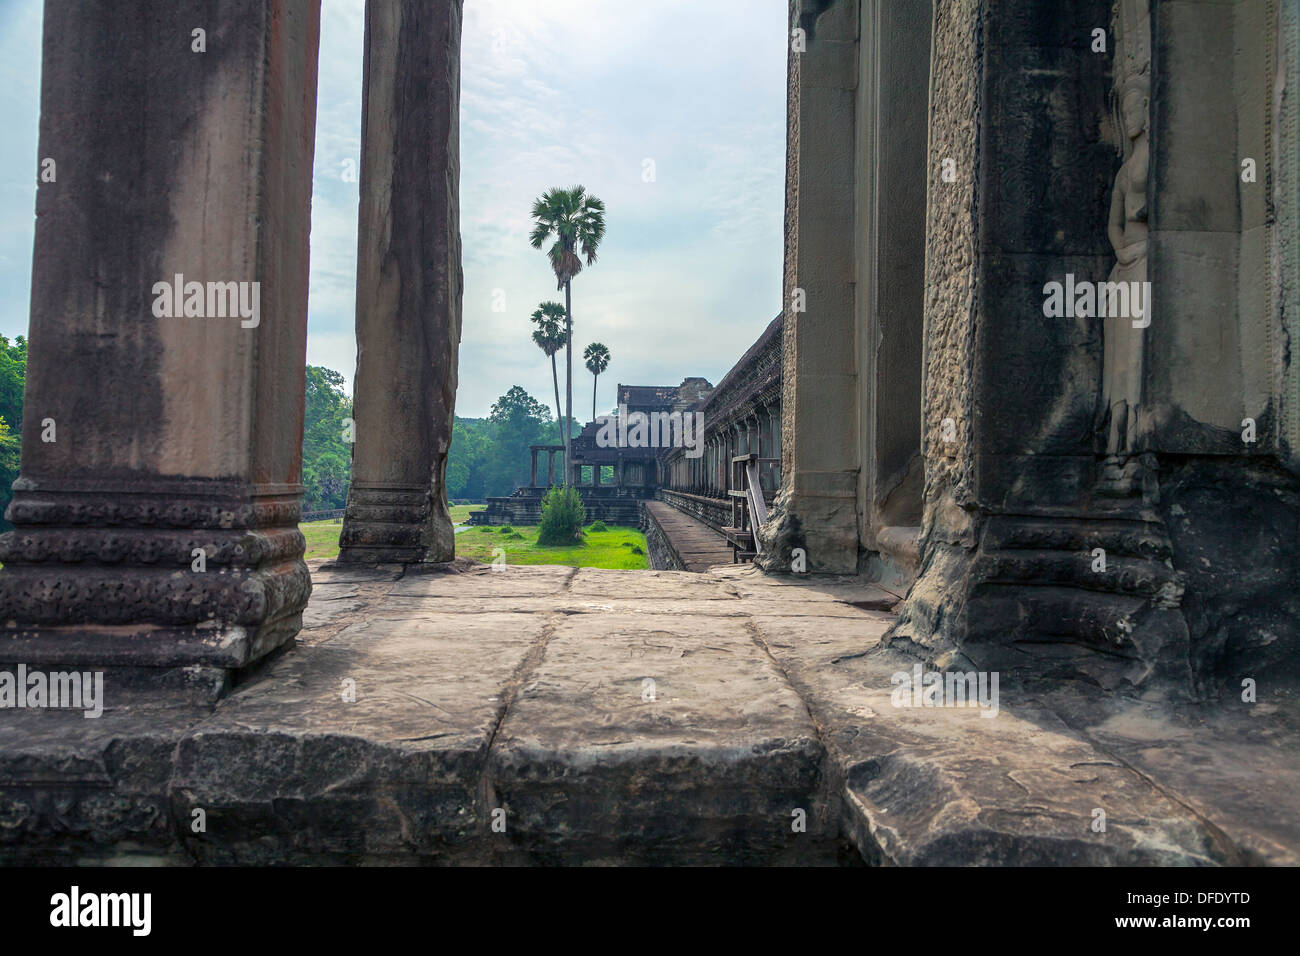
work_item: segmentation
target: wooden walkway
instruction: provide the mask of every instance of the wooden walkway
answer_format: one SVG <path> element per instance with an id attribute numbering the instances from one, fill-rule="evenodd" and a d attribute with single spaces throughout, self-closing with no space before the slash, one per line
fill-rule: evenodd
<path id="1" fill-rule="evenodd" d="M 719 565 L 730 565 L 734 562 L 731 544 L 720 534 L 698 519 L 684 513 L 661 501 L 648 501 L 644 505 L 654 521 L 658 524 L 687 571 L 702 572 Z"/>

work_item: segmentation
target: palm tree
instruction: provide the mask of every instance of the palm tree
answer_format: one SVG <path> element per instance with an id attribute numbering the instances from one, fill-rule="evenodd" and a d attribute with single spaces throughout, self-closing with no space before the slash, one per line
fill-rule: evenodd
<path id="1" fill-rule="evenodd" d="M 532 334 L 533 340 L 544 353 L 551 360 L 555 393 L 557 423 L 563 428 L 563 412 L 560 403 L 555 355 L 566 343 L 561 323 L 565 316 L 564 307 L 557 302 L 549 301 L 541 303 L 530 318 L 536 327 Z"/>
<path id="2" fill-rule="evenodd" d="M 584 352 L 585 367 L 593 374 L 593 421 L 596 416 L 596 391 L 598 376 L 606 370 L 611 358 L 609 350 L 603 343 L 596 342 L 587 346 Z"/>
<path id="3" fill-rule="evenodd" d="M 539 250 L 553 233 L 555 240 L 547 253 L 557 280 L 557 288 L 565 291 L 566 404 L 563 431 L 565 451 L 565 483 L 569 483 L 571 470 L 572 387 L 572 330 L 571 281 L 584 268 L 579 249 L 588 266 L 595 263 L 597 249 L 605 231 L 605 205 L 599 198 L 587 195 L 584 187 L 577 185 L 570 188 L 552 188 L 535 201 L 531 214 L 534 221 L 529 243 Z"/>

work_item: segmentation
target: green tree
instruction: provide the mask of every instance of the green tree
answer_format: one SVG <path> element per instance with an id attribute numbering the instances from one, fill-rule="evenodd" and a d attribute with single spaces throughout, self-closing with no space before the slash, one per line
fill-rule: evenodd
<path id="1" fill-rule="evenodd" d="M 18 336 L 12 344 L 4 336 L 0 334 L 0 413 L 16 435 L 21 433 L 23 417 L 23 406 L 27 357 L 27 342 L 23 336 Z"/>
<path id="2" fill-rule="evenodd" d="M 611 359 L 611 355 L 608 348 L 601 343 L 597 342 L 587 346 L 584 352 L 585 367 L 593 374 L 593 421 L 596 417 L 596 394 L 598 378 L 607 368 Z"/>
<path id="3" fill-rule="evenodd" d="M 563 411 L 560 406 L 560 402 L 555 354 L 565 345 L 565 338 L 561 323 L 565 318 L 564 306 L 552 301 L 541 302 L 530 318 L 536 327 L 532 334 L 533 341 L 551 361 L 556 404 L 556 422 L 563 421 Z"/>
<path id="4" fill-rule="evenodd" d="M 491 484 L 504 495 L 529 482 L 530 445 L 543 443 L 549 431 L 550 417 L 548 409 L 519 386 L 513 386 L 493 406 L 488 420 L 494 427 L 492 453 L 489 457 L 488 476 Z"/>
<path id="5" fill-rule="evenodd" d="M 306 369 L 306 393 L 304 423 L 303 458 L 304 509 L 309 511 L 345 508 L 350 477 L 351 445 L 345 438 L 345 422 L 352 414 L 351 400 L 344 389 L 344 379 L 341 374 L 326 368 L 308 365 Z"/>
<path id="6" fill-rule="evenodd" d="M 7 529 L 13 527 L 2 517 L 12 498 L 12 483 L 18 477 L 21 446 L 21 433 L 27 357 L 27 344 L 24 337 L 18 335 L 12 345 L 5 336 L 0 336 L 0 528 Z"/>
<path id="7" fill-rule="evenodd" d="M 568 189 L 552 188 L 535 201 L 531 214 L 534 221 L 529 243 L 539 250 L 552 235 L 555 239 L 547 254 L 557 279 L 557 288 L 565 291 L 566 400 L 564 419 L 561 429 L 565 448 L 565 482 L 568 482 L 571 469 L 572 396 L 572 313 L 571 282 L 583 269 L 583 261 L 578 254 L 580 250 L 588 265 L 595 264 L 597 249 L 605 233 L 605 205 L 599 198 L 587 195 L 584 187 L 577 185 Z"/>

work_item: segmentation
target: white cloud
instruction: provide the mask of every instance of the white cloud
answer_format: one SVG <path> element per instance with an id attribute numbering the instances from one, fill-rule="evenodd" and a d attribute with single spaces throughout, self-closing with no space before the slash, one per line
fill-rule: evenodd
<path id="1" fill-rule="evenodd" d="M 472 0 L 466 3 L 462 47 L 461 204 L 465 289 L 458 414 L 481 417 L 509 386 L 520 384 L 549 406 L 553 402 L 550 365 L 532 343 L 527 315 L 544 299 L 561 300 L 544 254 L 527 245 L 530 205 L 545 188 L 581 183 L 607 203 L 609 229 L 597 264 L 575 280 L 575 408 L 585 418 L 591 411 L 591 379 L 581 364 L 581 348 L 597 339 L 612 349 L 613 363 L 601 379 L 598 409 L 611 406 L 616 383 L 672 384 L 691 374 L 718 380 L 780 308 L 785 92 L 785 0 L 656 0 L 646 3 L 580 0 Z M 354 335 L 357 183 L 344 181 L 344 162 L 359 162 L 364 18 L 363 0 L 324 0 L 312 220 L 308 358 L 352 377 L 355 366 Z M 26 329 L 34 199 L 40 0 L 12 0 L 0 8 L 0 119 L 8 130 L 0 149 L 0 330 L 10 336 Z M 492 291 L 505 289 L 507 312 L 492 312 Z M 657 182 L 642 182 L 642 160 L 655 162 Z"/>

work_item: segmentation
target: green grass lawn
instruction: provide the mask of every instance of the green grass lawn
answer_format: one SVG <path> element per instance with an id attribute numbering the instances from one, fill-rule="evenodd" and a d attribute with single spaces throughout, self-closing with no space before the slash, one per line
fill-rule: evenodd
<path id="1" fill-rule="evenodd" d="M 512 532 L 502 533 L 496 526 L 483 526 L 470 529 L 456 536 L 457 554 L 488 563 L 494 560 L 493 549 L 504 549 L 506 563 L 518 565 L 562 565 L 614 569 L 645 569 L 649 568 L 644 535 L 634 528 L 611 526 L 605 531 L 587 531 L 584 544 L 576 547 L 542 547 L 537 544 L 538 526 L 516 526 Z M 632 548 L 638 548 L 642 553 L 636 554 Z"/>
<path id="2" fill-rule="evenodd" d="M 329 519 L 300 524 L 299 528 L 306 538 L 306 551 L 304 557 L 308 560 L 337 558 L 339 551 L 339 537 L 342 527 L 342 519 Z M 453 525 L 467 521 L 471 512 L 484 509 L 485 505 L 458 505 L 449 507 Z"/>
<path id="3" fill-rule="evenodd" d="M 453 525 L 459 524 L 468 520 L 469 516 L 472 512 L 480 511 L 485 509 L 486 505 L 476 505 L 454 505 L 450 506 L 450 512 Z"/>
<path id="4" fill-rule="evenodd" d="M 342 528 L 342 519 L 328 519 L 299 524 L 299 529 L 306 538 L 306 550 L 304 556 L 306 560 L 333 558 L 337 557 L 339 552 L 339 538 Z"/>

